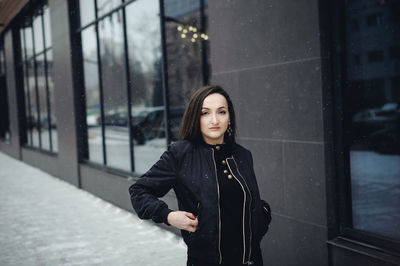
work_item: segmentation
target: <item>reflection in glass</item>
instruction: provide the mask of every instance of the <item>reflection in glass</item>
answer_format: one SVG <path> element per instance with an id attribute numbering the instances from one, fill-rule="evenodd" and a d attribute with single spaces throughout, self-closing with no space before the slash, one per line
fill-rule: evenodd
<path id="1" fill-rule="evenodd" d="M 134 145 L 135 173 L 143 173 L 149 169 L 157 160 L 165 149 L 167 144 L 165 132 L 163 93 L 162 85 L 161 42 L 159 14 L 159 2 L 156 0 L 140 0 L 131 4 L 126 7 L 126 16 L 128 43 L 128 48 L 130 71 L 130 79 L 132 83 L 131 97 L 132 109 L 132 130 Z"/>
<path id="2" fill-rule="evenodd" d="M 376 1 L 348 1 L 346 11 L 347 21 L 357 20 L 366 22 L 359 24 L 359 28 L 356 32 L 351 24 L 347 24 L 347 50 L 352 54 L 361 54 L 364 59 L 357 64 L 349 57 L 347 61 L 347 87 L 344 91 L 345 101 L 345 116 L 347 120 L 345 124 L 345 129 L 348 135 L 352 195 L 353 227 L 387 237 L 400 239 L 400 170 L 400 102 L 399 87 L 393 86 L 393 82 L 399 75 L 395 63 L 388 58 L 390 48 L 400 44 L 400 39 L 393 36 L 400 36 L 400 24 L 391 22 L 392 10 L 399 10 L 400 3 L 393 1 L 385 1 L 378 5 Z M 399 63 L 399 59 L 395 59 L 396 63 Z"/>
<path id="3" fill-rule="evenodd" d="M 43 51 L 44 47 L 43 40 L 43 33 L 42 22 L 42 18 L 41 11 L 33 20 L 34 38 L 34 44 L 35 54 L 37 54 Z"/>
<path id="4" fill-rule="evenodd" d="M 48 50 L 46 53 L 47 67 L 47 78 L 49 103 L 50 115 L 50 123 L 49 128 L 51 135 L 52 151 L 57 153 L 58 149 L 58 143 L 57 124 L 57 120 L 55 114 L 55 95 L 53 79 L 53 57 L 52 50 Z"/>
<path id="5" fill-rule="evenodd" d="M 36 59 L 37 73 L 36 71 L 37 79 L 37 88 L 39 103 L 38 102 L 39 108 L 39 119 L 38 124 L 39 128 L 38 128 L 41 133 L 41 140 L 42 148 L 46 150 L 50 150 L 50 131 L 48 113 L 47 107 L 46 90 L 46 78 L 45 67 L 44 54 L 37 56 Z"/>
<path id="6" fill-rule="evenodd" d="M 81 27 L 85 26 L 86 25 L 95 20 L 95 5 L 94 0 L 80 0 L 79 3 L 80 13 Z"/>
<path id="7" fill-rule="evenodd" d="M 52 68 L 53 64 L 51 46 L 51 30 L 49 12 L 49 7 L 45 5 L 35 13 L 33 17 L 27 16 L 23 22 L 24 26 L 20 29 L 21 53 L 24 84 L 26 126 L 27 132 L 27 145 L 53 152 L 57 150 L 56 118 L 54 112 L 54 89 L 52 73 Z"/>
<path id="8" fill-rule="evenodd" d="M 52 38 L 51 32 L 50 19 L 49 10 L 48 6 L 44 6 L 44 16 L 43 14 L 44 21 L 45 39 L 45 47 L 47 48 L 51 47 L 51 36 Z"/>
<path id="9" fill-rule="evenodd" d="M 122 12 L 118 11 L 107 17 L 99 22 L 99 34 L 102 78 L 104 117 L 106 152 L 107 165 L 113 167 L 129 171 L 131 170 L 129 140 L 129 136 L 127 102 L 127 88 L 125 62 L 124 41 L 122 17 Z"/>
<path id="10" fill-rule="evenodd" d="M 25 51 L 26 53 L 25 44 L 25 33 L 24 29 L 20 30 L 21 49 L 22 59 L 23 77 L 24 83 L 23 81 L 24 86 L 25 106 L 25 114 L 27 126 L 27 133 L 26 131 L 27 139 L 27 143 L 28 145 L 32 145 L 32 132 L 30 128 L 30 124 L 29 119 L 31 116 L 30 104 L 29 85 L 29 81 L 27 78 L 26 56 Z"/>
<path id="11" fill-rule="evenodd" d="M 39 147 L 39 126 L 38 105 L 36 97 L 35 72 L 33 59 L 27 62 L 27 67 L 28 81 L 27 81 L 29 85 L 28 90 L 29 90 L 30 102 L 31 116 L 27 118 L 28 127 L 32 132 L 32 146 L 37 147 Z"/>
<path id="12" fill-rule="evenodd" d="M 10 140 L 10 127 L 9 110 L 8 97 L 6 79 L 6 71 L 5 52 L 4 47 L 2 43 L 2 40 L 0 38 L 0 140 L 3 141 L 9 142 Z"/>
<path id="13" fill-rule="evenodd" d="M 98 17 L 100 17 L 110 11 L 122 4 L 122 0 L 97 0 L 97 7 Z"/>
<path id="14" fill-rule="evenodd" d="M 86 100 L 86 118 L 88 129 L 88 159 L 91 161 L 103 164 L 103 148 L 102 144 L 103 140 L 100 119 L 100 94 L 99 85 L 98 64 L 96 36 L 95 27 L 92 26 L 82 31 L 82 44 L 83 56 L 84 76 Z"/>
<path id="15" fill-rule="evenodd" d="M 25 40 L 26 54 L 26 58 L 27 60 L 31 58 L 33 55 L 33 41 L 32 43 L 33 38 L 32 31 L 32 27 L 30 26 L 25 28 Z"/>
<path id="16" fill-rule="evenodd" d="M 166 47 L 167 51 L 168 67 L 168 81 L 170 112 L 169 116 L 174 118 L 169 120 L 171 131 L 171 138 L 173 141 L 177 140 L 179 126 L 181 118 L 177 117 L 177 113 L 184 108 L 184 104 L 188 99 L 194 90 L 208 83 L 209 69 L 209 38 L 207 32 L 207 13 L 208 1 L 204 0 L 191 0 L 187 1 L 179 0 L 164 0 L 165 12 Z M 173 108 L 178 111 L 172 112 Z"/>

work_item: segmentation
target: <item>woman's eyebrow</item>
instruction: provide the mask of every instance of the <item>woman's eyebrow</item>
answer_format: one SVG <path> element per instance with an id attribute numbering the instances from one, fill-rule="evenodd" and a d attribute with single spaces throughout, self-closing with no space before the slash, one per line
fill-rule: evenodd
<path id="1" fill-rule="evenodd" d="M 225 106 L 220 106 L 222 107 L 218 107 L 217 109 L 228 108 Z M 207 107 L 206 107 L 202 107 L 202 109 L 211 109 Z"/>

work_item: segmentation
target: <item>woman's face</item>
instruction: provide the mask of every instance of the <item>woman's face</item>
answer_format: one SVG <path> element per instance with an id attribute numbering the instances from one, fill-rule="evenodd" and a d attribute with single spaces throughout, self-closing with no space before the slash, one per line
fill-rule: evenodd
<path id="1" fill-rule="evenodd" d="M 206 143 L 214 145 L 217 144 L 222 144 L 224 141 L 224 134 L 227 129 L 230 118 L 228 110 L 228 104 L 226 98 L 222 95 L 218 93 L 214 93 L 209 95 L 204 99 L 201 112 L 200 123 L 200 127 L 203 138 Z"/>

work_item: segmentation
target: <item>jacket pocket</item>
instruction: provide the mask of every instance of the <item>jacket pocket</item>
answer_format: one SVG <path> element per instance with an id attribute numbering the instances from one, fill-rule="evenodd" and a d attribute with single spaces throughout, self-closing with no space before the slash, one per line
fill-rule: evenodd
<path id="1" fill-rule="evenodd" d="M 194 232 L 189 232 L 188 242 L 189 246 L 194 247 L 198 247 L 205 246 L 206 244 L 205 236 L 203 234 L 203 227 L 202 220 L 203 222 L 202 215 L 202 207 L 200 202 L 198 202 L 197 204 L 196 211 L 192 213 L 197 217 L 198 221 L 198 227 L 196 231 Z"/>
<path id="2" fill-rule="evenodd" d="M 262 200 L 261 201 L 261 208 L 258 212 L 257 226 L 258 230 L 258 240 L 261 240 L 262 238 L 267 232 L 269 228 L 269 225 L 271 221 L 271 210 L 269 205 L 266 201 Z"/>

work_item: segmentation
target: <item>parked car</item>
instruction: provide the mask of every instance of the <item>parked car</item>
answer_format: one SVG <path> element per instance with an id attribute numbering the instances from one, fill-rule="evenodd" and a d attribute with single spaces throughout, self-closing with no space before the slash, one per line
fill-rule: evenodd
<path id="1" fill-rule="evenodd" d="M 164 107 L 155 107 L 150 110 L 145 110 L 146 115 L 140 120 L 138 120 L 132 123 L 132 130 L 133 137 L 137 142 L 139 144 L 143 144 L 147 141 L 156 138 L 166 138 L 165 130 Z M 169 123 L 171 135 L 171 138 L 175 140 L 177 139 L 179 130 L 180 122 L 184 112 L 183 106 L 178 108 L 171 108 L 169 115 Z"/>
<path id="2" fill-rule="evenodd" d="M 399 107 L 397 103 L 387 103 L 380 108 L 366 109 L 359 112 L 353 116 L 353 139 L 366 139 L 372 134 L 391 125 L 397 124 L 400 120 L 400 116 Z"/>
<path id="3" fill-rule="evenodd" d="M 99 124 L 97 119 L 99 115 L 97 114 L 91 114 L 86 116 L 86 122 L 88 127 L 93 127 L 101 125 Z"/>
<path id="4" fill-rule="evenodd" d="M 392 124 L 388 126 L 371 134 L 369 137 L 368 148 L 382 154 L 400 154 L 400 126 Z"/>
<path id="5" fill-rule="evenodd" d="M 28 115 L 26 119 L 26 125 L 29 130 L 32 130 L 33 128 L 37 128 L 37 120 L 35 116 L 33 115 Z"/>
<path id="6" fill-rule="evenodd" d="M 41 120 L 41 127 L 48 129 L 49 127 L 49 123 L 48 118 L 47 116 L 43 116 Z M 50 116 L 50 127 L 53 129 L 55 129 L 57 126 L 56 118 L 52 113 Z"/>
<path id="7" fill-rule="evenodd" d="M 353 118 L 353 133 L 354 135 L 353 140 L 363 140 L 363 142 L 367 144 L 368 149 L 385 154 L 389 154 L 400 153 L 400 115 L 399 104 L 390 102 L 385 104 L 380 108 L 368 109 L 358 112 Z"/>
<path id="8" fill-rule="evenodd" d="M 125 128 L 128 124 L 128 114 L 126 110 L 119 110 L 113 109 L 108 111 L 107 111 L 104 116 L 104 125 L 111 126 L 125 126 Z M 100 126 L 102 122 L 101 118 L 101 115 L 98 115 L 97 120 L 97 122 Z"/>

